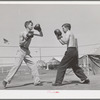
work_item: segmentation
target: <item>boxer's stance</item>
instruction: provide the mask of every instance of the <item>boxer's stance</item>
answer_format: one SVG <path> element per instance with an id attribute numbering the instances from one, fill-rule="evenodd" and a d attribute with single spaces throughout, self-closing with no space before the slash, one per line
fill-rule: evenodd
<path id="1" fill-rule="evenodd" d="M 41 84 L 40 80 L 37 66 L 33 63 L 32 58 L 30 54 L 29 46 L 33 37 L 35 36 L 39 36 L 42 37 L 43 35 L 40 25 L 41 24 L 36 24 L 34 28 L 36 30 L 40 33 L 39 34 L 35 34 L 33 30 L 32 32 L 33 28 L 33 23 L 30 19 L 30 21 L 26 21 L 24 25 L 25 27 L 25 31 L 20 34 L 19 39 L 19 49 L 17 53 L 15 65 L 12 67 L 7 76 L 4 80 L 3 83 L 4 88 L 6 88 L 7 83 L 10 83 L 11 80 L 14 76 L 18 70 L 22 63 L 24 61 L 31 70 L 33 81 L 34 85 L 38 85 Z"/>
<path id="2" fill-rule="evenodd" d="M 57 38 L 62 45 L 67 44 L 67 51 L 66 51 L 64 56 L 62 60 L 61 61 L 60 65 L 58 67 L 56 79 L 55 83 L 51 84 L 54 86 L 58 86 L 62 85 L 62 82 L 67 68 L 69 68 L 69 67 L 73 69 L 73 71 L 76 75 L 78 77 L 81 79 L 82 83 L 87 84 L 90 82 L 86 75 L 84 74 L 82 69 L 78 66 L 78 51 L 76 46 L 74 34 L 72 33 L 71 32 L 71 25 L 68 23 L 66 23 L 62 25 L 62 29 L 65 34 L 64 35 L 63 37 L 62 34 L 60 30 L 58 29 L 54 31 L 55 34 Z"/>

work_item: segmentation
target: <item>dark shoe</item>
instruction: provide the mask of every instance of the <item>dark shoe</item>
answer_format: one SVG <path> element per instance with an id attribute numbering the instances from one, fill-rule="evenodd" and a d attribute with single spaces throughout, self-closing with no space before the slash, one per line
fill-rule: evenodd
<path id="1" fill-rule="evenodd" d="M 42 86 L 43 85 L 42 82 L 37 82 L 39 83 L 34 83 L 34 86 Z"/>
<path id="2" fill-rule="evenodd" d="M 90 80 L 88 79 L 84 80 L 83 79 L 82 84 L 89 84 L 90 82 Z"/>
<path id="3" fill-rule="evenodd" d="M 7 83 L 8 82 L 4 81 L 2 83 L 4 87 L 5 89 L 7 84 Z"/>
<path id="4" fill-rule="evenodd" d="M 62 83 L 53 83 L 52 86 L 62 86 Z"/>

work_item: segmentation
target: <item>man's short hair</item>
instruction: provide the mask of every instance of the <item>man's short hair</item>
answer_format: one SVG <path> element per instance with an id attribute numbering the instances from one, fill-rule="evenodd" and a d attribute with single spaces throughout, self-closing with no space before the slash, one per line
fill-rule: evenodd
<path id="1" fill-rule="evenodd" d="M 70 23 L 66 23 L 61 26 L 63 27 L 68 27 L 69 30 L 71 30 L 71 24 Z"/>
<path id="2" fill-rule="evenodd" d="M 27 27 L 31 22 L 33 26 L 33 23 L 30 19 L 29 21 L 26 21 L 24 25 L 26 29 Z"/>

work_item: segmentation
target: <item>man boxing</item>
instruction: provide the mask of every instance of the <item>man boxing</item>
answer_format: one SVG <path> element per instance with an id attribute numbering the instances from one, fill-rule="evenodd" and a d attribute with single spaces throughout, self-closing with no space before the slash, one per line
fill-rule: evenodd
<path id="1" fill-rule="evenodd" d="M 86 75 L 84 74 L 82 69 L 78 66 L 78 52 L 75 41 L 75 37 L 73 33 L 71 31 L 71 24 L 67 23 L 66 23 L 62 25 L 62 29 L 65 34 L 63 37 L 62 34 L 60 30 L 58 29 L 57 28 L 54 32 L 57 38 L 62 45 L 68 44 L 67 45 L 67 51 L 66 51 L 64 56 L 61 61 L 59 66 L 58 67 L 56 79 L 55 83 L 51 84 L 54 86 L 58 86 L 62 85 L 62 82 L 67 68 L 72 68 L 74 73 L 75 73 L 76 76 L 80 78 L 82 83 L 84 84 L 88 84 L 90 82 Z"/>
<path id="2" fill-rule="evenodd" d="M 24 25 L 25 27 L 25 31 L 20 34 L 19 39 L 19 50 L 18 50 L 15 64 L 11 69 L 8 74 L 6 78 L 4 79 L 3 84 L 4 88 L 6 88 L 7 83 L 10 83 L 12 79 L 18 70 L 22 63 L 24 61 L 31 70 L 33 81 L 34 85 L 39 85 L 41 84 L 40 80 L 37 66 L 36 66 L 32 60 L 32 56 L 30 54 L 29 46 L 33 37 L 36 36 L 44 37 L 43 36 L 43 34 L 41 29 L 40 24 L 36 24 L 34 28 L 36 30 L 40 33 L 39 34 L 35 34 L 33 30 L 33 23 L 30 19 L 29 21 L 26 21 Z"/>

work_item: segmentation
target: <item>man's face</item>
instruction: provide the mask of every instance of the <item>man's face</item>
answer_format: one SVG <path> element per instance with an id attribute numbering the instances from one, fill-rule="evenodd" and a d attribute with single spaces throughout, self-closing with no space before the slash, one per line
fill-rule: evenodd
<path id="1" fill-rule="evenodd" d="M 68 30 L 68 27 L 63 26 L 62 29 L 65 34 Z"/>
<path id="2" fill-rule="evenodd" d="M 31 23 L 29 23 L 27 27 L 30 31 L 31 30 L 33 29 L 33 24 Z"/>

